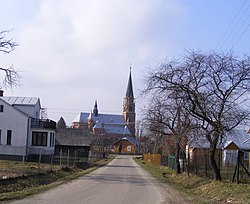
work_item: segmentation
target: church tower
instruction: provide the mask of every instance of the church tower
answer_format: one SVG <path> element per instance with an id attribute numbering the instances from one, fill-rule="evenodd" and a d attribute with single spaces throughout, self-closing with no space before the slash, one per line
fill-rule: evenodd
<path id="1" fill-rule="evenodd" d="M 127 126 L 132 134 L 132 136 L 135 136 L 135 106 L 133 90 L 132 81 L 131 71 L 131 67 L 130 66 L 130 70 L 128 83 L 126 93 L 126 95 L 123 101 L 123 115 L 125 122 L 126 120 Z"/>

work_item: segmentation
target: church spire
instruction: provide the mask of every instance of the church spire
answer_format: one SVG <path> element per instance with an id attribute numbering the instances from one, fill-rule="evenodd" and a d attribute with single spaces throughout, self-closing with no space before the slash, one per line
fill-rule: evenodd
<path id="1" fill-rule="evenodd" d="M 134 98 L 133 91 L 132 81 L 131 70 L 131 66 L 130 69 L 129 78 L 128 82 L 126 94 L 126 97 L 133 98 Z"/>
<path id="2" fill-rule="evenodd" d="M 129 76 L 126 93 L 126 95 L 123 102 L 123 111 L 124 121 L 126 121 L 128 127 L 133 136 L 135 135 L 135 106 L 133 90 L 132 81 L 131 71 L 131 67 L 130 66 L 130 71 Z"/>
<path id="3" fill-rule="evenodd" d="M 98 114 L 97 100 L 95 100 L 95 102 L 93 112 L 94 116 L 97 116 Z"/>

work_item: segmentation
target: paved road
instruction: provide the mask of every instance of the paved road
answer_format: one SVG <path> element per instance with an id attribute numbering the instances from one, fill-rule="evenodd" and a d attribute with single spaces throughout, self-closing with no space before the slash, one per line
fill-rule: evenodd
<path id="1" fill-rule="evenodd" d="M 13 204 L 42 204 L 46 203 L 61 204 L 128 204 L 146 204 L 169 203 L 185 203 L 184 199 L 181 199 L 179 194 L 169 189 L 164 188 L 153 178 L 139 166 L 133 160 L 131 156 L 118 156 L 111 162 L 107 165 L 98 169 L 95 171 L 87 175 L 68 183 L 34 196 L 29 197 L 25 199 L 11 202 Z"/>

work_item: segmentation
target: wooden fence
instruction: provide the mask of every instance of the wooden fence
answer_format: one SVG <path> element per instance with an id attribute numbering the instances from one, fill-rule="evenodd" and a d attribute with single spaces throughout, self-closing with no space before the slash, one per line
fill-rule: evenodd
<path id="1" fill-rule="evenodd" d="M 161 163 L 161 154 L 144 154 L 143 156 L 143 160 L 144 160 L 153 164 L 155 164 L 160 165 Z"/>

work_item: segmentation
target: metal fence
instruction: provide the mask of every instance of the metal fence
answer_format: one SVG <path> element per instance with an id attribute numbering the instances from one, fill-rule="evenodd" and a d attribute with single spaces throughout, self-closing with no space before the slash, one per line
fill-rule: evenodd
<path id="1" fill-rule="evenodd" d="M 30 158 L 29 162 L 25 162 L 25 159 L 17 161 L 0 160 L 0 179 L 6 179 L 25 175 L 33 175 L 41 173 L 45 173 L 49 171 L 55 171 L 59 170 L 63 168 L 73 168 L 75 167 L 83 169 L 87 168 L 94 162 L 103 158 L 108 157 L 108 153 L 98 152 L 89 152 L 88 156 L 80 154 L 76 151 L 70 150 L 60 150 L 59 155 L 34 155 Z"/>
<path id="2" fill-rule="evenodd" d="M 227 155 L 227 159 L 223 160 L 222 159 L 223 155 L 217 154 L 215 159 L 216 159 L 221 175 L 221 176 L 223 180 L 237 181 L 237 177 L 238 177 L 238 181 L 246 183 L 250 183 L 250 174 L 249 176 L 250 169 L 249 162 L 247 161 L 242 160 L 242 158 L 238 160 L 237 155 L 235 155 L 235 152 L 231 152 L 232 155 Z M 179 161 L 180 163 L 181 169 L 183 172 L 187 172 L 199 176 L 204 177 L 213 178 L 213 171 L 210 165 L 210 162 L 209 153 L 205 153 L 203 152 L 199 154 L 197 151 L 196 155 L 191 158 L 191 159 L 180 157 Z M 162 165 L 167 166 L 172 169 L 176 169 L 176 166 L 175 155 L 167 155 L 169 156 L 164 156 L 161 161 Z"/>

